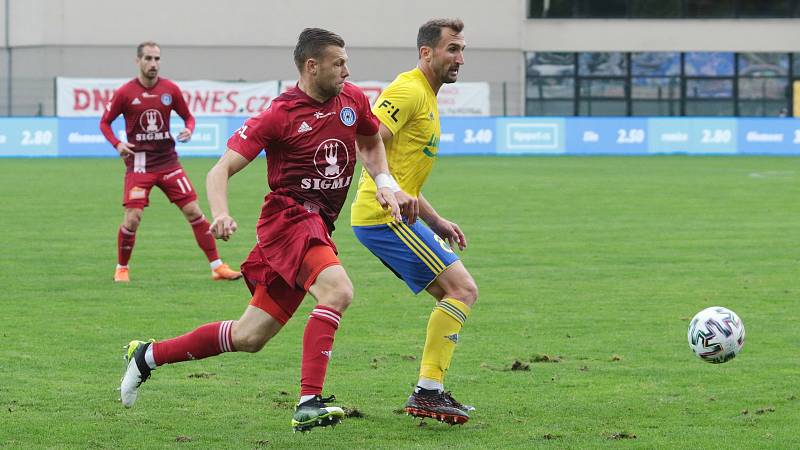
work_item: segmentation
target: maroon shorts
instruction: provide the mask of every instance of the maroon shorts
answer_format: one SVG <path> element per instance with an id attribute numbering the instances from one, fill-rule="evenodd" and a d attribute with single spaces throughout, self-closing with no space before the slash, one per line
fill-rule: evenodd
<path id="1" fill-rule="evenodd" d="M 295 285 L 289 286 L 279 276 L 268 285 L 258 283 L 254 285 L 246 279 L 247 284 L 253 295 L 250 304 L 262 310 L 284 325 L 288 322 L 302 302 L 310 286 L 314 284 L 318 275 L 328 267 L 341 264 L 333 249 L 326 245 L 316 245 L 309 249 L 304 259 Z"/>
<path id="2" fill-rule="evenodd" d="M 320 272 L 326 268 L 340 263 L 336 255 L 336 248 L 321 217 L 316 213 L 310 212 L 294 202 L 288 206 L 271 201 L 268 195 L 257 228 L 258 241 L 241 267 L 246 282 L 253 296 L 252 305 L 260 308 L 282 323 L 286 323 L 295 311 Z"/>
<path id="3" fill-rule="evenodd" d="M 126 172 L 124 183 L 123 207 L 141 209 L 149 205 L 149 194 L 153 186 L 158 186 L 166 195 L 170 201 L 180 208 L 193 201 L 197 200 L 197 196 L 193 187 L 182 167 L 180 166 L 169 170 L 149 173 Z"/>

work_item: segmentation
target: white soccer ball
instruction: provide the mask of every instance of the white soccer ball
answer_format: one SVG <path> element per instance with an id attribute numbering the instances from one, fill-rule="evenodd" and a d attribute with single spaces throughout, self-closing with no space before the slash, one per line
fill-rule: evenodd
<path id="1" fill-rule="evenodd" d="M 726 362 L 734 358 L 741 351 L 745 338 L 745 329 L 743 323 L 736 313 L 724 307 L 714 306 L 705 309 L 696 314 L 691 321 L 688 330 L 688 343 L 693 352 L 701 359 L 707 362 L 717 364 Z"/>

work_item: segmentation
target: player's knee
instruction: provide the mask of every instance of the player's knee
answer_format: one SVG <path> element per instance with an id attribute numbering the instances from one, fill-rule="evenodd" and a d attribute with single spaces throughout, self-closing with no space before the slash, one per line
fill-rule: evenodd
<path id="1" fill-rule="evenodd" d="M 234 347 L 237 351 L 255 353 L 261 350 L 269 339 L 265 334 L 257 332 L 254 330 L 247 330 L 234 326 L 232 330 L 232 338 Z"/>
<path id="2" fill-rule="evenodd" d="M 123 225 L 127 230 L 132 231 L 136 231 L 141 221 L 142 215 L 141 211 L 137 210 L 131 210 L 126 212 L 123 223 Z"/>
<path id="3" fill-rule="evenodd" d="M 198 201 L 193 201 L 184 206 L 181 210 L 187 220 L 191 222 L 196 220 L 202 216 L 203 214 L 197 202 Z"/>
<path id="4" fill-rule="evenodd" d="M 329 289 L 325 293 L 319 300 L 319 304 L 332 308 L 340 312 L 343 312 L 351 305 L 354 294 L 353 286 L 349 279 L 345 279 L 335 285 Z"/>
<path id="5" fill-rule="evenodd" d="M 465 282 L 460 285 L 457 291 L 458 291 L 454 297 L 461 301 L 468 306 L 472 307 L 476 303 L 478 296 L 478 288 L 475 282 L 469 277 Z"/>

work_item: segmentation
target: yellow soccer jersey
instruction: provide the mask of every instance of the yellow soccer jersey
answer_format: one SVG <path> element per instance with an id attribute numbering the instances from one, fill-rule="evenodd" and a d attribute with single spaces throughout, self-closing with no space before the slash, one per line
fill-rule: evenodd
<path id="1" fill-rule="evenodd" d="M 382 92 L 372 109 L 377 118 L 394 134 L 391 143 L 386 149 L 387 158 L 390 171 L 402 189 L 410 195 L 418 197 L 437 157 L 440 138 L 440 127 L 437 98 L 426 78 L 418 67 L 410 71 L 402 73 Z M 381 207 L 375 197 L 377 189 L 375 183 L 366 171 L 362 169 L 356 197 L 351 207 L 351 225 L 356 226 L 378 225 L 392 222 L 392 216 Z"/>

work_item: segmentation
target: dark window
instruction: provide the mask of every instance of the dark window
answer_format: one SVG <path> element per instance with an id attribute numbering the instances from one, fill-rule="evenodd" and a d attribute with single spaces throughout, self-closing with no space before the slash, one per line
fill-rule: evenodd
<path id="1" fill-rule="evenodd" d="M 784 78 L 775 78 L 762 77 L 758 78 L 740 78 L 738 81 L 738 94 L 740 99 L 785 99 L 788 95 L 788 79 Z"/>
<path id="2" fill-rule="evenodd" d="M 531 0 L 529 4 L 529 18 L 535 19 L 548 18 L 569 18 L 574 16 L 573 4 L 573 0 Z"/>
<path id="3" fill-rule="evenodd" d="M 647 78 L 632 78 L 631 89 L 631 97 L 634 99 L 652 99 L 657 100 L 676 99 L 680 99 L 680 79 L 677 77 L 649 77 Z"/>
<path id="4" fill-rule="evenodd" d="M 542 101 L 532 100 L 527 100 L 526 105 L 526 115 L 531 116 L 571 116 L 575 115 L 574 106 L 574 102 L 570 100 L 546 100 Z"/>
<path id="5" fill-rule="evenodd" d="M 734 54 L 730 52 L 689 52 L 684 55 L 684 65 L 685 75 L 690 76 L 729 76 L 734 74 Z"/>
<path id="6" fill-rule="evenodd" d="M 735 17 L 735 0 L 686 0 L 686 15 L 690 18 L 728 18 Z"/>
<path id="7" fill-rule="evenodd" d="M 583 116 L 627 116 L 627 102 L 622 100 L 593 99 L 589 98 L 580 100 L 579 103 L 578 115 Z"/>
<path id="8" fill-rule="evenodd" d="M 579 54 L 579 75 L 586 76 L 611 75 L 627 75 L 627 62 L 624 53 L 618 52 L 593 52 L 591 53 L 583 53 Z"/>
<path id="9" fill-rule="evenodd" d="M 526 90 L 527 98 L 532 99 L 536 98 L 545 99 L 551 98 L 570 99 L 574 97 L 574 78 L 570 77 L 535 77 L 527 79 Z"/>
<path id="10" fill-rule="evenodd" d="M 604 0 L 600 1 L 596 0 L 576 0 L 579 4 L 579 13 L 581 17 L 588 18 L 623 18 L 627 17 L 627 0 Z"/>
<path id="11" fill-rule="evenodd" d="M 632 107 L 631 116 L 680 116 L 680 100 L 664 100 L 660 101 L 656 100 L 634 100 L 630 103 Z"/>
<path id="12" fill-rule="evenodd" d="M 579 83 L 579 95 L 582 97 L 590 97 L 621 98 L 625 98 L 625 79 L 621 78 L 582 78 Z"/>
<path id="13" fill-rule="evenodd" d="M 687 100 L 685 105 L 686 109 L 686 116 L 730 116 L 734 115 L 734 104 L 733 100 Z"/>
<path id="14" fill-rule="evenodd" d="M 782 53 L 741 53 L 739 56 L 738 75 L 743 76 L 787 76 L 789 71 L 789 59 L 788 54 Z"/>
<path id="15" fill-rule="evenodd" d="M 792 0 L 739 0 L 738 17 L 747 18 L 765 18 L 790 17 L 792 13 Z"/>
<path id="16" fill-rule="evenodd" d="M 570 76 L 575 74 L 575 53 L 559 52 L 532 52 L 527 54 L 527 63 L 526 68 L 528 76 Z"/>
<path id="17" fill-rule="evenodd" d="M 733 79 L 724 79 L 710 78 L 708 79 L 686 79 L 686 98 L 702 98 L 706 99 L 715 98 L 733 98 Z"/>
<path id="18" fill-rule="evenodd" d="M 680 18 L 683 14 L 682 0 L 630 0 L 630 18 Z"/>
<path id="19" fill-rule="evenodd" d="M 780 117 L 786 117 L 788 113 L 787 101 L 765 100 L 744 100 L 739 102 L 739 116 Z"/>
<path id="20" fill-rule="evenodd" d="M 631 54 L 632 75 L 637 76 L 661 76 L 680 75 L 680 53 L 676 52 L 638 52 Z"/>
<path id="21" fill-rule="evenodd" d="M 753 52 L 735 54 L 731 52 L 635 52 L 631 53 L 613 52 L 531 52 L 526 55 L 526 111 L 528 115 L 561 116 L 675 116 L 679 115 L 694 116 L 785 116 L 791 111 L 794 94 L 793 84 L 800 81 L 800 54 Z"/>

